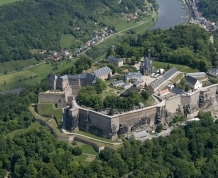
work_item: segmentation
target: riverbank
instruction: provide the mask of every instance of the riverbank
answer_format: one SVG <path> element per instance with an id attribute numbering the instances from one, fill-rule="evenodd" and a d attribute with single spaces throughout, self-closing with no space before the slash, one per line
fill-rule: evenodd
<path id="1" fill-rule="evenodd" d="M 150 30 L 157 29 L 157 28 L 164 29 L 168 29 L 175 26 L 176 25 L 183 23 L 184 23 L 185 19 L 182 17 L 186 17 L 186 10 L 183 8 L 182 8 L 180 4 L 183 3 L 179 0 L 175 1 L 176 0 L 164 0 L 166 1 L 160 0 L 156 0 L 159 6 L 158 13 L 158 20 L 155 24 L 155 25 L 150 28 Z"/>

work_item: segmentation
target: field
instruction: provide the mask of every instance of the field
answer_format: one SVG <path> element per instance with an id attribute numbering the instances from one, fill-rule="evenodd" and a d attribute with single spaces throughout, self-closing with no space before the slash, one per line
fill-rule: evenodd
<path id="1" fill-rule="evenodd" d="M 98 155 L 98 151 L 97 153 L 96 151 L 93 147 L 89 145 L 83 144 L 81 147 L 83 153 L 95 155 Z"/>
<path id="2" fill-rule="evenodd" d="M 61 125 L 62 119 L 62 109 L 58 109 L 54 108 L 54 105 L 50 103 L 46 103 L 46 104 L 39 103 L 38 105 L 37 103 L 37 108 L 38 114 L 39 114 L 46 117 L 54 117 L 57 123 L 57 125 Z"/>
<path id="3" fill-rule="evenodd" d="M 60 40 L 61 47 L 62 49 L 67 48 L 69 49 L 75 39 L 73 35 L 69 34 L 65 35 L 62 35 L 61 38 L 61 42 Z"/>
<path id="4" fill-rule="evenodd" d="M 0 74 L 3 74 L 5 71 L 10 72 L 24 69 L 25 68 L 36 64 L 40 62 L 34 59 L 30 59 L 28 60 L 24 60 L 14 61 L 4 62 L 0 63 Z"/>
<path id="5" fill-rule="evenodd" d="M 171 82 L 172 84 L 176 83 L 181 79 L 183 78 L 183 74 L 181 73 L 179 74 L 174 78 L 173 79 Z"/>
<path id="6" fill-rule="evenodd" d="M 152 62 L 152 66 L 153 66 L 158 69 L 161 68 L 166 68 L 168 64 L 170 64 L 171 69 L 172 67 L 176 67 L 178 71 L 189 73 L 190 72 L 196 72 L 200 71 L 197 69 L 193 69 L 187 66 L 183 65 L 174 64 L 170 63 L 161 62 L 154 61 Z"/>
<path id="7" fill-rule="evenodd" d="M 10 89 L 22 87 L 23 88 L 27 86 L 39 83 L 43 79 L 51 72 L 57 72 L 61 71 L 68 66 L 72 65 L 75 62 L 73 61 L 63 61 L 57 63 L 57 69 L 53 70 L 53 66 L 54 67 L 51 63 L 47 64 L 46 63 L 35 66 L 26 70 L 21 71 L 7 74 L 4 74 L 0 75 L 0 89 L 1 91 Z M 3 82 L 6 81 L 6 84 Z M 38 77 L 33 77 L 36 76 Z"/>
<path id="8" fill-rule="evenodd" d="M 0 6 L 11 3 L 18 1 L 20 0 L 0 0 Z"/>

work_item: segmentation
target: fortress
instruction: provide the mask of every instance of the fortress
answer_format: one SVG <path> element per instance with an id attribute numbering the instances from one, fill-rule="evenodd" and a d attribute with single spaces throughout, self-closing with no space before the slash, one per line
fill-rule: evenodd
<path id="1" fill-rule="evenodd" d="M 59 100 L 64 100 L 71 106 L 66 109 L 66 117 L 65 128 L 71 131 L 77 128 L 100 136 L 113 139 L 117 138 L 118 134 L 125 134 L 132 131 L 136 131 L 140 129 L 145 129 L 153 126 L 159 123 L 168 123 L 171 119 L 176 113 L 183 113 L 187 115 L 194 113 L 202 109 L 209 109 L 212 111 L 218 110 L 218 83 L 210 86 L 199 89 L 191 93 L 179 94 L 170 98 L 162 100 L 160 98 L 160 103 L 152 106 L 134 110 L 111 116 L 107 115 L 88 109 L 83 108 L 78 105 L 73 95 L 70 100 L 66 100 L 66 93 L 43 93 L 39 94 L 38 101 L 40 102 L 54 102 L 58 103 Z M 47 98 L 44 99 L 44 95 L 48 95 Z M 79 83 L 80 76 L 77 81 Z M 50 100 L 48 101 L 48 97 Z"/>
<path id="2" fill-rule="evenodd" d="M 79 75 L 66 75 L 59 77 L 55 75 L 51 75 L 50 78 L 49 87 L 53 90 L 38 94 L 38 102 L 41 103 L 45 102 L 53 103 L 57 103 L 57 107 L 64 108 L 65 114 L 63 127 L 69 131 L 73 131 L 79 128 L 80 129 L 93 134 L 107 138 L 114 139 L 118 138 L 118 134 L 128 134 L 126 133 L 142 130 L 148 130 L 157 124 L 161 123 L 164 124 L 168 123 L 178 113 L 182 113 L 188 116 L 189 115 L 194 114 L 201 109 L 209 109 L 212 111 L 218 110 L 218 84 L 216 84 L 202 88 L 190 93 L 183 93 L 164 99 L 162 99 L 155 95 L 152 95 L 160 102 L 155 105 L 139 109 L 135 109 L 130 111 L 126 111 L 112 116 L 99 112 L 79 106 L 76 101 L 76 97 L 82 86 L 93 85 L 97 78 L 106 79 L 113 74 L 109 67 L 103 67 L 93 72 L 92 74 L 88 73 L 83 73 Z M 152 93 L 165 81 L 174 75 L 178 70 L 174 67 L 166 72 L 162 77 L 151 83 L 149 87 Z M 150 63 L 150 49 L 148 52 L 148 57 L 145 56 L 141 64 L 140 71 L 143 75 L 151 75 L 152 69 Z"/>

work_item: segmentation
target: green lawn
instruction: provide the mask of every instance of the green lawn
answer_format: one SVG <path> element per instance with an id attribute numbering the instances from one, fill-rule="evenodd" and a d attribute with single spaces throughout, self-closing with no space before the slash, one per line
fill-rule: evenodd
<path id="1" fill-rule="evenodd" d="M 4 62 L 0 63 L 0 74 L 6 72 L 4 71 L 10 72 L 18 70 L 22 70 L 22 69 L 38 63 L 40 62 L 34 59 L 27 59 L 29 60 L 25 60 L 13 61 L 13 60 L 8 62 Z"/>
<path id="2" fill-rule="evenodd" d="M 19 72 L 15 72 L 10 74 L 6 74 L 0 75 L 0 89 L 2 90 L 6 90 L 14 88 L 23 87 L 24 87 L 38 83 L 50 73 L 51 70 L 52 72 L 52 66 L 48 64 L 42 64 L 28 70 L 24 70 Z M 4 81 L 6 81 L 6 85 L 2 85 L 4 84 Z M 32 78 L 28 78 L 31 77 L 32 75 Z M 33 77 L 36 76 L 38 77 Z M 20 82 L 19 80 L 20 78 Z"/>
<path id="3" fill-rule="evenodd" d="M 61 47 L 62 49 L 66 48 L 70 48 L 70 47 L 73 43 L 73 42 L 75 39 L 73 35 L 69 34 L 65 35 L 62 35 L 61 38 L 61 42 L 60 40 Z"/>
<path id="4" fill-rule="evenodd" d="M 0 90 L 6 90 L 14 88 L 24 87 L 35 84 L 40 83 L 40 81 L 46 77 L 52 71 L 56 73 L 61 71 L 68 66 L 72 65 L 75 62 L 73 61 L 62 61 L 57 63 L 58 64 L 58 68 L 57 69 L 53 71 L 53 67 L 50 63 L 48 64 L 41 64 L 32 68 L 25 70 L 8 74 L 4 74 L 0 75 Z M 4 81 L 6 81 L 6 85 L 4 85 Z M 31 76 L 34 78 L 29 78 Z M 33 77 L 33 76 L 37 76 L 38 77 Z M 21 81 L 18 80 L 21 79 Z"/>
<path id="5" fill-rule="evenodd" d="M 92 146 L 84 144 L 84 145 L 81 146 L 82 152 L 87 154 L 98 155 L 98 151 L 97 153 L 96 151 Z"/>
<path id="6" fill-rule="evenodd" d="M 38 114 L 39 114 L 46 117 L 54 117 L 57 123 L 58 126 L 59 124 L 59 127 L 62 121 L 62 109 L 58 109 L 54 108 L 54 105 L 50 103 L 40 103 L 38 104 L 37 105 L 37 110 Z"/>
<path id="7" fill-rule="evenodd" d="M 183 76 L 183 74 L 181 73 L 179 74 L 174 78 L 173 79 L 171 82 L 173 84 L 180 80 Z"/>
<path id="8" fill-rule="evenodd" d="M 172 67 L 176 67 L 178 71 L 185 72 L 196 72 L 200 70 L 196 69 L 191 69 L 190 67 L 183 65 L 181 65 L 169 63 L 162 62 L 154 61 L 152 62 L 152 66 L 153 66 L 158 69 L 160 68 L 164 68 L 164 67 L 166 68 L 168 64 L 170 64 L 171 69 Z"/>
<path id="9" fill-rule="evenodd" d="M 18 1 L 20 0 L 0 0 L 0 6 L 11 3 Z"/>
<path id="10" fill-rule="evenodd" d="M 154 104 L 155 100 L 151 95 L 148 100 L 144 102 L 144 107 L 150 106 Z"/>
<path id="11" fill-rule="evenodd" d="M 89 137 L 103 141 L 109 142 L 113 143 L 115 141 L 101 137 L 95 136 L 97 135 L 90 134 L 90 133 L 79 130 L 78 132 L 77 130 L 77 133 L 82 135 L 89 136 Z"/>
<path id="12" fill-rule="evenodd" d="M 0 75 L 0 85 L 3 85 L 5 82 L 5 86 L 6 85 L 16 82 L 20 79 L 23 79 L 28 78 L 32 76 L 33 77 L 37 75 L 37 74 L 33 72 L 28 70 L 23 70 L 25 71 L 22 71 L 14 73 Z"/>

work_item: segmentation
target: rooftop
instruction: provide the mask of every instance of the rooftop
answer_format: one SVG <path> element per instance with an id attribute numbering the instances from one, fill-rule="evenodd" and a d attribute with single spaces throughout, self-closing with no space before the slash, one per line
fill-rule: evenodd
<path id="1" fill-rule="evenodd" d="M 49 78 L 51 80 L 55 80 L 59 77 L 54 74 L 51 74 Z"/>
<path id="2" fill-rule="evenodd" d="M 211 68 L 209 71 L 209 72 L 218 73 L 218 69 L 214 68 Z"/>
<path id="3" fill-rule="evenodd" d="M 195 78 L 191 76 L 186 76 L 186 78 L 187 82 L 191 84 L 191 85 L 195 85 L 196 84 L 198 80 Z"/>
<path id="4" fill-rule="evenodd" d="M 107 59 L 111 61 L 114 61 L 119 62 L 123 61 L 123 59 L 114 57 L 112 54 L 110 57 L 109 55 Z"/>
<path id="5" fill-rule="evenodd" d="M 118 80 L 116 81 L 115 81 L 111 83 L 112 85 L 123 84 L 125 82 L 122 80 Z"/>
<path id="6" fill-rule="evenodd" d="M 108 74 L 112 73 L 112 71 L 109 67 L 105 66 L 105 67 L 99 69 L 94 71 L 95 72 L 93 72 L 96 77 L 98 77 Z"/>
<path id="7" fill-rule="evenodd" d="M 154 81 L 154 82 L 150 84 L 153 89 L 155 89 L 159 87 L 160 86 L 171 77 L 177 72 L 177 68 L 173 67 L 173 68 L 169 70 L 162 76 L 158 79 Z"/>
<path id="8" fill-rule="evenodd" d="M 150 71 L 151 67 L 150 60 L 148 57 L 144 57 L 144 67 L 145 69 L 149 69 Z"/>
<path id="9" fill-rule="evenodd" d="M 128 77 L 126 78 L 141 78 L 142 76 L 143 75 L 139 72 L 130 72 L 124 76 Z"/>
<path id="10" fill-rule="evenodd" d="M 124 87 L 131 85 L 129 84 L 131 83 L 127 82 L 125 83 L 120 87 L 122 88 L 126 88 Z"/>
<path id="11" fill-rule="evenodd" d="M 135 85 L 136 87 L 143 83 L 143 81 L 138 81 L 134 83 L 134 87 Z"/>
<path id="12" fill-rule="evenodd" d="M 131 91 L 137 90 L 137 87 L 133 86 L 131 87 L 119 95 L 124 97 L 127 96 L 128 96 Z"/>

